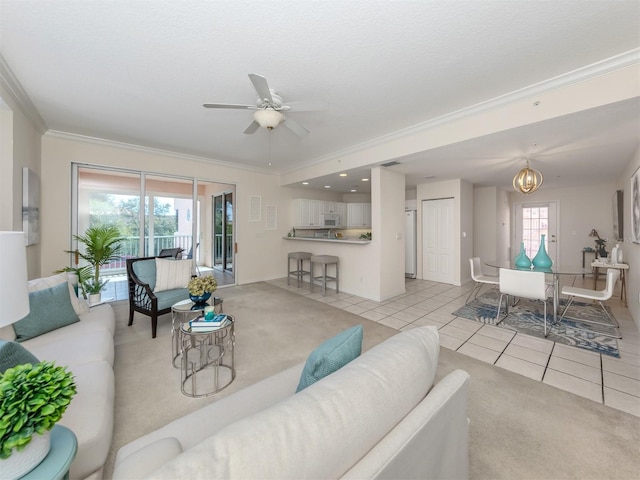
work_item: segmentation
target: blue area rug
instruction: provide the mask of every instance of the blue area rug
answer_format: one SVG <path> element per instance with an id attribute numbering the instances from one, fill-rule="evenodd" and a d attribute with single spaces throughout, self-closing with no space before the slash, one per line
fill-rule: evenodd
<path id="1" fill-rule="evenodd" d="M 548 304 L 547 325 L 551 325 L 551 330 L 546 339 L 552 341 L 581 348 L 614 357 L 620 356 L 616 339 L 602 334 L 617 335 L 618 331 L 597 304 L 590 304 L 574 301 L 569 309 L 565 318 L 557 325 L 553 325 L 552 300 Z M 509 314 L 497 327 L 503 328 L 537 337 L 544 338 L 544 305 L 540 302 L 520 299 L 516 306 L 509 306 Z M 453 315 L 487 324 L 495 325 L 499 295 L 496 291 L 489 291 L 452 313 Z M 598 325 L 580 321 L 580 319 L 594 320 L 608 325 Z M 560 299 L 560 314 L 564 308 L 565 300 Z M 504 301 L 501 311 L 501 318 L 504 318 Z"/>

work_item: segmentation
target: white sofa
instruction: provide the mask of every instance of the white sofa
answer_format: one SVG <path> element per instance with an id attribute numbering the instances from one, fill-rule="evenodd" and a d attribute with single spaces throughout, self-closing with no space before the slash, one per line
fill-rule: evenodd
<path id="1" fill-rule="evenodd" d="M 304 366 L 300 364 L 208 405 L 122 447 L 116 457 L 114 479 L 215 479 L 388 478 L 399 479 L 468 478 L 468 429 L 467 408 L 469 375 L 461 370 L 454 371 L 433 386 L 438 361 L 439 340 L 435 327 L 420 327 L 396 335 L 366 352 L 342 368 L 298 393 L 294 393 Z"/>
<path id="2" fill-rule="evenodd" d="M 103 467 L 110 449 L 113 433 L 115 382 L 113 369 L 114 351 L 115 315 L 110 305 L 106 304 L 89 308 L 86 304 L 73 298 L 72 303 L 80 321 L 48 332 L 20 343 L 40 361 L 55 361 L 57 365 L 66 366 L 73 373 L 77 388 L 77 392 L 59 423 L 71 429 L 77 437 L 78 445 L 77 455 L 71 466 L 69 474 L 70 479 L 85 479 L 98 480 L 102 478 Z M 63 274 L 30 281 L 30 290 L 66 281 L 66 276 Z M 7 340 L 16 340 L 15 331 L 9 326 L 0 329 L 0 338 Z"/>

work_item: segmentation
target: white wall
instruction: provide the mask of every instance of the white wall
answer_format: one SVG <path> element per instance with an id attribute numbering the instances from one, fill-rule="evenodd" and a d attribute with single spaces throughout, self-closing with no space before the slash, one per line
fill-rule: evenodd
<path id="1" fill-rule="evenodd" d="M 640 149 L 639 147 L 634 156 L 627 165 L 616 186 L 619 189 L 624 191 L 624 241 L 622 245 L 625 264 L 626 262 L 631 266 L 626 275 L 627 283 L 628 306 L 632 316 L 640 331 L 640 244 L 631 243 L 631 206 L 632 204 L 630 182 L 631 175 L 640 167 Z"/>
<path id="2" fill-rule="evenodd" d="M 612 183 L 563 188 L 541 188 L 532 194 L 526 195 L 515 192 L 510 193 L 512 203 L 529 202 L 542 202 L 557 201 L 559 209 L 558 250 L 558 261 L 564 265 L 573 266 L 581 265 L 582 259 L 582 249 L 586 246 L 595 247 L 594 239 L 588 236 L 591 230 L 595 228 L 602 238 L 613 239 L 613 196 L 618 187 Z M 615 242 L 611 241 L 607 248 L 609 253 Z M 513 257 L 517 253 L 513 251 Z"/>
<path id="3" fill-rule="evenodd" d="M 377 259 L 378 267 L 376 275 L 380 280 L 380 286 L 376 296 L 380 301 L 405 293 L 405 244 L 404 240 L 405 228 L 404 206 L 405 202 L 405 176 L 384 167 L 374 167 L 372 171 L 372 235 L 375 254 L 369 261 Z"/>
<path id="4" fill-rule="evenodd" d="M 498 222 L 497 193 L 497 187 L 474 187 L 473 214 L 473 255 L 478 257 L 484 261 L 497 259 L 497 231 L 496 226 Z"/>
<path id="5" fill-rule="evenodd" d="M 0 81 L 0 138 L 2 142 L 0 149 L 0 170 L 2 174 L 0 180 L 0 230 L 13 231 L 22 231 L 22 167 L 28 167 L 41 178 L 40 161 L 40 146 L 41 130 L 23 111 L 18 103 L 12 96 L 4 85 Z M 41 243 L 27 247 L 28 278 L 34 278 L 40 277 Z"/>
<path id="6" fill-rule="evenodd" d="M 454 199 L 454 241 L 453 250 L 457 253 L 452 266 L 454 273 L 454 285 L 461 285 L 470 279 L 470 270 L 468 259 L 472 256 L 473 248 L 473 186 L 469 183 L 459 179 L 417 185 L 417 278 L 423 279 L 423 263 L 422 246 L 423 242 L 422 201 L 427 200 L 450 198 Z"/>
<path id="7" fill-rule="evenodd" d="M 185 156 L 181 157 L 158 151 L 135 148 L 127 148 L 115 144 L 95 143 L 46 134 L 43 138 L 42 155 L 42 177 L 46 179 L 42 184 L 42 275 L 48 275 L 65 265 L 69 258 L 62 252 L 69 248 L 71 199 L 71 164 L 75 162 L 170 174 L 182 177 L 192 176 L 202 180 L 236 185 L 236 239 L 238 243 L 238 253 L 236 259 L 236 278 L 239 284 L 285 277 L 286 252 L 282 238 L 290 228 L 292 198 L 290 190 L 279 187 L 277 176 L 216 165 Z M 260 196 L 262 200 L 262 222 L 249 224 L 249 196 Z M 265 205 L 276 205 L 278 210 L 278 229 L 270 232 L 265 229 Z"/>
<path id="8" fill-rule="evenodd" d="M 510 229 L 511 222 L 510 218 L 511 212 L 509 196 L 509 192 L 492 187 L 474 187 L 473 220 L 473 256 L 477 256 L 484 260 L 496 259 L 502 261 L 508 260 L 516 254 L 511 255 L 510 240 L 511 236 Z"/>

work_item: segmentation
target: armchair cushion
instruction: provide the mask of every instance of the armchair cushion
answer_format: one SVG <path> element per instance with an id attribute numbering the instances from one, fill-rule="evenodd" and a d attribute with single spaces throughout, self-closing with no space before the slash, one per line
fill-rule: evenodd
<path id="1" fill-rule="evenodd" d="M 179 260 L 156 258 L 156 282 L 154 290 L 153 288 L 154 293 L 175 289 L 180 289 L 185 288 L 191 279 L 192 265 L 192 260 Z"/>
<path id="2" fill-rule="evenodd" d="M 21 320 L 13 324 L 16 335 L 16 340 L 20 342 L 73 323 L 81 321 L 72 306 L 69 291 L 68 284 L 65 282 L 50 288 L 29 293 L 30 313 Z"/>
<path id="3" fill-rule="evenodd" d="M 138 261 L 132 264 L 132 268 L 135 274 L 142 283 L 147 283 L 153 292 L 156 285 L 156 269 L 155 258 L 150 258 L 152 259 L 147 259 Z"/>

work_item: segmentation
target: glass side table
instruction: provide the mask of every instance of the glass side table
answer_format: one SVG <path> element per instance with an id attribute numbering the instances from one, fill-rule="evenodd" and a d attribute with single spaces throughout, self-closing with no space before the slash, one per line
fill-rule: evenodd
<path id="1" fill-rule="evenodd" d="M 172 364 L 174 368 L 179 368 L 178 359 L 181 351 L 180 342 L 180 325 L 193 319 L 200 315 L 203 311 L 205 306 L 214 306 L 215 313 L 223 313 L 223 298 L 212 296 L 205 305 L 195 305 L 192 301 L 188 299 L 178 302 L 171 307 L 172 317 L 171 338 L 172 346 Z"/>
<path id="2" fill-rule="evenodd" d="M 69 469 L 77 453 L 77 440 L 75 434 L 69 429 L 60 425 L 56 425 L 51 429 L 50 444 L 50 451 L 40 464 L 24 476 L 19 480 L 39 480 L 43 479 L 60 480 L 69 480 Z"/>
<path id="3" fill-rule="evenodd" d="M 181 392 L 185 395 L 191 397 L 206 397 L 216 394 L 231 384 L 235 377 L 234 356 L 235 334 L 235 322 L 233 317 L 229 315 L 230 323 L 224 326 L 206 331 L 191 332 L 188 322 L 180 324 L 181 346 Z"/>

